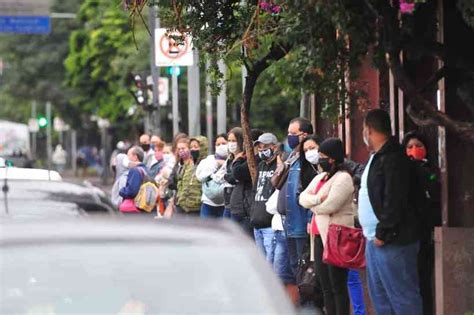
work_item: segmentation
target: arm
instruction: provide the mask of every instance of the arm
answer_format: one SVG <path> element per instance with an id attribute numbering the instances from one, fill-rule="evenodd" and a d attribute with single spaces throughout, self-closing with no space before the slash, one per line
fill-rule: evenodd
<path id="1" fill-rule="evenodd" d="M 172 170 L 170 175 L 168 179 L 168 188 L 172 190 L 177 190 L 178 176 L 178 171 L 180 167 L 178 162 L 176 164 Z"/>
<path id="2" fill-rule="evenodd" d="M 326 198 L 320 204 L 315 207 L 315 213 L 320 214 L 329 215 L 340 211 L 348 199 L 352 201 L 352 196 L 354 189 L 352 178 L 347 172 L 343 172 L 339 174 L 336 174 L 337 178 L 335 178 L 330 188 L 329 193 Z"/>
<path id="3" fill-rule="evenodd" d="M 200 162 L 196 170 L 196 177 L 198 181 L 203 182 L 207 180 L 217 169 L 217 164 L 215 159 L 214 156 L 210 155 Z"/>
<path id="4" fill-rule="evenodd" d="M 119 195 L 124 198 L 134 198 L 138 193 L 142 181 L 142 177 L 138 170 L 135 168 L 130 170 L 127 179 L 126 185 L 120 190 Z"/>
<path id="5" fill-rule="evenodd" d="M 394 154 L 394 155 L 386 158 L 383 165 L 384 177 L 383 206 L 377 217 L 379 221 L 376 228 L 376 238 L 383 241 L 389 241 L 391 231 L 400 223 L 402 214 L 407 205 L 410 185 L 409 161 L 400 154 Z"/>
<path id="6" fill-rule="evenodd" d="M 319 181 L 321 180 L 322 176 L 318 175 L 319 176 L 315 177 L 302 193 L 300 194 L 299 198 L 299 202 L 301 206 L 308 209 L 313 207 L 319 204 L 320 202 L 318 197 L 313 193 Z"/>
<path id="7" fill-rule="evenodd" d="M 247 181 L 247 182 L 251 181 L 251 177 L 247 161 L 244 159 L 238 159 L 233 163 L 232 168 L 232 174 L 235 179 L 241 182 L 243 182 Z"/>

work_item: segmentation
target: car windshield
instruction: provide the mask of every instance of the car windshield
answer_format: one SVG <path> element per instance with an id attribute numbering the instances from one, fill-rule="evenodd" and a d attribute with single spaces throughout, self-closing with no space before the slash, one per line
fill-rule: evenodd
<path id="1" fill-rule="evenodd" d="M 88 243 L 59 245 L 2 247 L 1 292 L 0 314 L 34 313 L 39 314 L 122 314 L 126 313 L 141 314 L 197 313 L 201 314 L 220 313 L 275 313 L 276 304 L 269 295 L 270 289 L 265 287 L 260 274 L 255 269 L 250 257 L 240 246 L 218 245 L 218 246 L 195 242 L 163 240 L 163 244 L 138 243 L 108 243 L 92 244 Z"/>

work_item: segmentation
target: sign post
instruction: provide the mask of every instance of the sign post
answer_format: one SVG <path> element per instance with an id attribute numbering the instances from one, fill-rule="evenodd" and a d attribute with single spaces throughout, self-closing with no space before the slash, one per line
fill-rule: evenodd
<path id="1" fill-rule="evenodd" d="M 51 31 L 50 4 L 50 0 L 2 0 L 0 3 L 0 33 L 34 34 L 49 34 Z"/>
<path id="2" fill-rule="evenodd" d="M 192 39 L 188 36 L 183 37 L 178 33 L 167 33 L 166 28 L 157 28 L 155 31 L 155 62 L 157 67 L 172 67 L 172 108 L 173 130 L 173 134 L 179 133 L 179 118 L 178 87 L 178 75 L 176 67 L 185 66 L 190 67 L 194 65 L 194 51 L 192 45 Z M 195 110 L 191 104 L 188 111 L 191 112 Z M 194 135 L 191 132 L 190 135 Z"/>

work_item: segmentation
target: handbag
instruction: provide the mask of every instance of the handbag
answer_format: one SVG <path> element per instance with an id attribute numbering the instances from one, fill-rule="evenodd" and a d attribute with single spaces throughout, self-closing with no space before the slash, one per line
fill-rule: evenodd
<path id="1" fill-rule="evenodd" d="M 122 203 L 120 205 L 119 210 L 122 212 L 140 212 L 140 211 L 135 205 L 134 199 L 132 199 L 126 198 L 128 199 L 123 199 Z"/>
<path id="2" fill-rule="evenodd" d="M 304 302 L 313 302 L 316 306 L 323 307 L 323 298 L 322 291 L 319 285 L 317 270 L 314 267 L 314 260 L 311 261 L 310 254 L 306 248 L 301 257 L 298 261 L 296 276 L 296 281 L 301 300 Z"/>
<path id="3" fill-rule="evenodd" d="M 365 268 L 366 264 L 365 257 L 365 249 L 366 241 L 363 235 L 362 229 L 335 224 L 330 224 L 328 230 L 327 238 L 323 253 L 323 262 L 332 265 L 342 268 L 351 269 L 360 269 Z"/>
<path id="4" fill-rule="evenodd" d="M 208 198 L 214 203 L 218 205 L 223 204 L 225 200 L 224 197 L 224 185 L 223 183 L 219 183 L 212 179 L 211 179 L 204 183 L 202 188 L 203 190 L 204 195 Z"/>

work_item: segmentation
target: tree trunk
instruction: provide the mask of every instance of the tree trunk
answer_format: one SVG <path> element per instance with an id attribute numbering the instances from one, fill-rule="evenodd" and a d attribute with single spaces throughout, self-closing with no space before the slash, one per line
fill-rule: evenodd
<path id="1" fill-rule="evenodd" d="M 241 124 L 243 131 L 244 145 L 244 149 L 246 153 L 249 169 L 253 184 L 255 184 L 257 176 L 257 168 L 251 135 L 251 130 L 249 117 L 249 113 L 251 105 L 252 98 L 258 77 L 258 74 L 249 71 L 245 81 L 245 85 L 241 107 Z"/>

